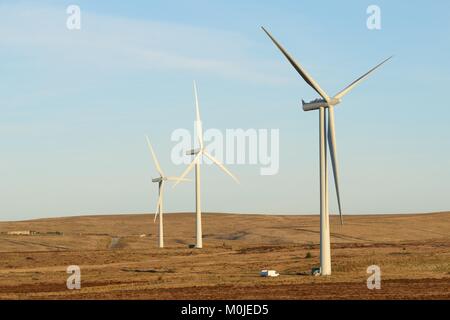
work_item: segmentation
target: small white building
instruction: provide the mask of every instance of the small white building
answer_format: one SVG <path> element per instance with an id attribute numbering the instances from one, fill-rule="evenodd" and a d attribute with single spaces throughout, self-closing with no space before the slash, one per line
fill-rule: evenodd
<path id="1" fill-rule="evenodd" d="M 22 230 L 18 231 L 11 231 L 7 232 L 7 235 L 36 235 L 37 233 L 37 232 L 30 230 Z"/>
<path id="2" fill-rule="evenodd" d="M 260 276 L 265 277 L 278 277 L 279 275 L 279 273 L 274 270 L 263 270 L 260 272 Z"/>

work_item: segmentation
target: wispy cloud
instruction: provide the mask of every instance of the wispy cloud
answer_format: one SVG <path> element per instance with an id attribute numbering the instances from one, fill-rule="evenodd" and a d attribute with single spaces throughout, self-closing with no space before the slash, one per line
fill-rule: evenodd
<path id="1" fill-rule="evenodd" d="M 31 4 L 19 4 L 17 5 L 0 5 L 0 45 L 11 52 L 15 50 L 35 58 L 45 59 L 53 63 L 57 61 L 83 64 L 85 66 L 107 68 L 125 68 L 183 70 L 209 73 L 242 80 L 269 83 L 284 83 L 283 76 L 274 76 L 275 63 L 261 59 L 255 62 L 254 53 L 259 45 L 239 34 L 220 30 L 202 28 L 181 24 L 138 20 L 116 17 L 102 16 L 82 10 L 82 29 L 78 31 L 69 31 L 66 27 L 67 14 L 64 7 L 44 7 Z"/>

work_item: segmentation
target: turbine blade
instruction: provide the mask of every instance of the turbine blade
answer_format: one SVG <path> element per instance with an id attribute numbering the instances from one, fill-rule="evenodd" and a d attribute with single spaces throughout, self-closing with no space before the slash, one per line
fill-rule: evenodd
<path id="1" fill-rule="evenodd" d="M 329 147 L 331 158 L 333 173 L 338 204 L 341 224 L 343 224 L 343 220 L 341 202 L 340 196 L 339 181 L 338 166 L 336 146 L 335 128 L 334 117 L 334 107 L 329 105 L 328 112 L 328 135 Z"/>
<path id="2" fill-rule="evenodd" d="M 196 109 L 196 115 L 195 126 L 196 124 L 197 137 L 201 148 L 203 148 L 203 140 L 202 123 L 200 117 L 199 106 L 198 95 L 196 83 L 194 80 L 194 90 Z"/>
<path id="3" fill-rule="evenodd" d="M 156 210 L 154 218 L 154 222 L 156 222 L 156 217 L 157 219 L 158 214 L 160 214 L 160 210 L 163 196 L 163 183 L 161 183 L 159 187 L 159 192 L 157 204 Z"/>
<path id="4" fill-rule="evenodd" d="M 353 88 L 361 82 L 368 77 L 368 75 L 385 63 L 393 57 L 394 56 L 391 56 L 380 63 L 371 69 L 366 73 L 354 81 L 340 92 L 337 94 L 336 94 L 334 98 L 336 99 L 340 99 L 353 89 Z"/>
<path id="5" fill-rule="evenodd" d="M 203 151 L 203 154 L 207 157 L 212 161 L 220 168 L 226 173 L 234 180 L 239 184 L 239 180 L 221 163 L 215 158 L 207 152 L 205 151 Z"/>
<path id="6" fill-rule="evenodd" d="M 164 175 L 164 174 L 159 163 L 159 162 L 153 149 L 149 139 L 147 135 L 146 137 L 147 143 L 153 158 L 156 168 L 156 169 L 162 178 Z"/>
<path id="7" fill-rule="evenodd" d="M 264 27 L 261 27 L 262 29 L 269 37 L 291 64 L 306 82 L 324 99 L 329 102 L 329 98 L 327 94 L 321 88 L 313 78 L 308 74 L 306 70 L 299 65 L 282 46 L 275 39 Z"/>
<path id="8" fill-rule="evenodd" d="M 201 153 L 198 153 L 194 158 L 187 168 L 186 169 L 182 174 L 182 175 L 177 178 L 176 181 L 172 187 L 175 188 L 180 182 L 184 180 L 185 176 L 191 171 L 194 165 L 198 160 L 199 156 L 200 158 Z"/>

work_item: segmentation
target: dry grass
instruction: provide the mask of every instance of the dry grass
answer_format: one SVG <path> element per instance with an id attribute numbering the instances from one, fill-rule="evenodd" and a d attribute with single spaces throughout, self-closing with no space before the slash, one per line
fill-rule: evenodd
<path id="1" fill-rule="evenodd" d="M 89 216 L 0 223 L 0 232 L 19 230 L 32 230 L 44 233 L 52 231 L 64 232 L 63 236 L 53 235 L 19 236 L 0 235 L 0 299 L 189 299 L 345 299 L 349 298 L 372 299 L 450 298 L 450 213 L 415 215 L 349 216 L 341 227 L 337 217 L 332 217 L 332 254 L 333 276 L 324 278 L 306 275 L 312 268 L 318 265 L 319 249 L 319 220 L 317 216 L 283 216 L 204 214 L 204 250 L 190 249 L 186 245 L 195 242 L 195 219 L 193 214 L 169 214 L 165 215 L 166 249 L 157 249 L 157 226 L 150 215 Z M 72 291 L 66 289 L 66 267 L 74 264 L 80 266 L 82 271 L 82 290 Z M 382 271 L 382 290 L 369 291 L 366 286 L 366 268 L 374 264 L 380 266 Z M 282 276 L 273 279 L 259 278 L 259 271 L 266 268 L 276 269 Z"/>

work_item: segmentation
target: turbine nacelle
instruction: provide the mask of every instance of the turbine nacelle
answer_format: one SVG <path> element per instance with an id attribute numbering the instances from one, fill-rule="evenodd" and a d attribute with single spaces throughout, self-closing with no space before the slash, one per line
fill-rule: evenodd
<path id="1" fill-rule="evenodd" d="M 152 181 L 153 182 L 157 183 L 167 180 L 167 177 L 159 177 L 157 178 L 153 178 Z"/>
<path id="2" fill-rule="evenodd" d="M 196 148 L 198 149 L 193 149 L 186 151 L 186 155 L 196 155 L 202 151 L 202 148 Z"/>
<path id="3" fill-rule="evenodd" d="M 303 111 L 310 111 L 317 110 L 322 107 L 324 108 L 328 108 L 329 106 L 333 106 L 338 104 L 342 101 L 341 100 L 336 98 L 330 98 L 328 102 L 324 99 L 316 99 L 309 102 L 304 102 L 306 101 L 302 100 Z"/>

